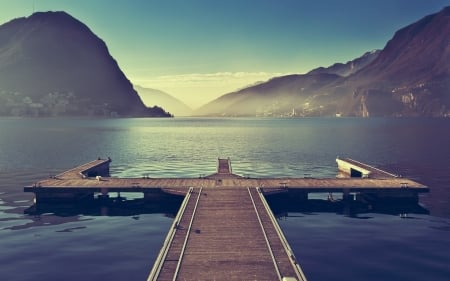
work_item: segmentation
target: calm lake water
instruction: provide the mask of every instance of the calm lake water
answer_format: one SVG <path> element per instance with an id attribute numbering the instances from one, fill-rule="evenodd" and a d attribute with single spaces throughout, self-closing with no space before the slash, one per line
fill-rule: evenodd
<path id="1" fill-rule="evenodd" d="M 0 280 L 145 280 L 157 255 L 180 202 L 170 202 L 161 206 L 134 206 L 123 209 L 99 205 L 51 207 L 30 214 L 34 196 L 23 192 L 23 186 L 100 157 L 112 157 L 111 175 L 122 177 L 140 177 L 147 175 L 154 177 L 194 177 L 214 173 L 217 157 L 231 157 L 234 173 L 254 177 L 281 176 L 302 177 L 306 174 L 316 177 L 336 177 L 335 156 L 350 157 L 416 180 L 431 187 L 431 192 L 420 196 L 420 204 L 413 208 L 393 207 L 352 211 L 319 207 L 279 211 L 279 222 L 309 281 L 342 280 L 450 280 L 450 119 L 353 119 L 349 118 L 317 119 L 223 119 L 177 118 L 173 119 L 0 119 Z M 131 196 L 129 202 L 139 201 Z"/>

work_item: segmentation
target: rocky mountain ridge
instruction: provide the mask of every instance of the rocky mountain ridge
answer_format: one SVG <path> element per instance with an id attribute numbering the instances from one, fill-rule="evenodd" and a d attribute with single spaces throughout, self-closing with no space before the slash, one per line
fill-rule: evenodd
<path id="1" fill-rule="evenodd" d="M 120 116 L 125 117 L 134 116 L 169 116 L 166 112 L 159 107 L 147 108 L 142 101 L 114 59 L 110 54 L 105 43 L 91 31 L 88 27 L 65 12 L 37 12 L 28 17 L 15 19 L 0 26 L 0 115 L 27 116 Z"/>
<path id="2" fill-rule="evenodd" d="M 327 67 L 321 67 L 314 69 L 306 74 L 318 74 L 322 73 L 335 74 L 343 77 L 347 77 L 357 72 L 365 67 L 377 58 L 381 50 L 373 50 L 363 54 L 362 56 L 350 61 L 346 63 L 336 63 L 331 66 Z"/>
<path id="3" fill-rule="evenodd" d="M 274 78 L 264 83 L 224 95 L 204 106 L 195 112 L 196 115 L 243 116 L 359 116 L 363 117 L 376 116 L 428 116 L 443 117 L 450 116 L 450 31 L 450 6 L 437 13 L 427 16 L 420 20 L 399 30 L 381 51 L 366 54 L 359 58 L 345 64 L 336 64 L 327 68 L 319 68 L 303 75 L 292 75 Z M 360 65 L 356 62 L 367 62 Z"/>

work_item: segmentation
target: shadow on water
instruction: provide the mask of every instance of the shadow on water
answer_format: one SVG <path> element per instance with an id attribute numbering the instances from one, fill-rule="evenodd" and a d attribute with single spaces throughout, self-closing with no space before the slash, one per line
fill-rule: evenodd
<path id="1" fill-rule="evenodd" d="M 294 197 L 294 198 L 286 194 L 281 194 L 277 195 L 272 195 L 267 197 L 267 200 L 275 216 L 280 218 L 289 216 L 289 213 L 302 213 L 306 214 L 323 213 L 333 213 L 359 219 L 368 219 L 372 217 L 367 214 L 382 214 L 400 216 L 405 217 L 409 214 L 429 214 L 429 211 L 420 205 L 418 203 L 400 199 L 396 200 L 395 199 L 373 202 L 369 202 L 358 200 L 354 200 L 316 199 L 300 200 Z"/>
<path id="2" fill-rule="evenodd" d="M 183 196 L 167 195 L 154 200 L 134 199 L 128 199 L 124 197 L 106 198 L 98 198 L 87 200 L 83 200 L 67 202 L 60 202 L 36 203 L 24 210 L 24 212 L 32 221 L 24 225 L 14 227 L 24 229 L 30 227 L 61 224 L 89 219 L 88 217 L 105 216 L 119 216 L 130 217 L 139 221 L 139 216 L 145 214 L 163 214 L 167 217 L 174 217 L 178 211 L 183 200 Z"/>
<path id="3" fill-rule="evenodd" d="M 52 213 L 55 215 L 64 217 L 80 215 L 91 216 L 131 216 L 145 214 L 155 214 L 157 213 L 168 214 L 168 216 L 175 216 L 181 204 L 183 197 L 179 196 L 166 196 L 155 200 L 134 199 L 128 200 L 122 197 L 112 198 L 99 198 L 74 202 L 70 202 L 58 203 L 54 202 L 48 203 L 38 203 L 31 206 L 24 211 L 25 214 L 32 215 L 40 215 L 48 213 Z"/>
<path id="4" fill-rule="evenodd" d="M 139 220 L 139 215 L 146 214 L 164 214 L 168 217 L 175 217 L 180 207 L 184 196 L 166 195 L 149 199 L 128 199 L 123 197 L 107 198 L 98 198 L 73 202 L 65 202 L 37 203 L 24 210 L 24 213 L 32 217 L 35 223 L 39 223 L 41 216 L 50 214 L 54 216 L 62 218 L 63 222 L 78 221 L 81 217 L 92 216 L 128 216 Z M 308 200 L 295 198 L 286 194 L 279 194 L 275 195 L 266 196 L 268 202 L 272 210 L 276 217 L 282 217 L 289 216 L 289 213 L 302 213 L 306 214 L 323 213 L 334 213 L 354 218 L 363 219 L 372 218 L 366 214 L 382 214 L 406 216 L 408 214 L 429 214 L 429 211 L 415 202 L 411 202 L 400 200 L 394 200 L 379 202 L 367 202 L 355 200 L 306 199 Z M 54 224 L 61 224 L 59 220 Z"/>

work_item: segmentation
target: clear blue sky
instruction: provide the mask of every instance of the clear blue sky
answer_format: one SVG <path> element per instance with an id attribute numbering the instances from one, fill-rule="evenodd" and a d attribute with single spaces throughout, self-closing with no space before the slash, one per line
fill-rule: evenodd
<path id="1" fill-rule="evenodd" d="M 382 48 L 398 29 L 418 20 L 424 16 L 440 11 L 444 6 L 450 5 L 450 0 L 266 0 L 208 0 L 13 0 L 0 0 L 0 23 L 4 23 L 14 18 L 28 16 L 34 11 L 65 11 L 89 26 L 91 30 L 106 42 L 111 53 L 127 76 L 133 83 L 164 90 L 194 106 L 204 103 L 219 95 L 251 83 L 277 75 L 292 73 L 304 73 L 318 66 L 327 66 L 337 62 L 345 62 L 357 57 L 370 50 Z"/>

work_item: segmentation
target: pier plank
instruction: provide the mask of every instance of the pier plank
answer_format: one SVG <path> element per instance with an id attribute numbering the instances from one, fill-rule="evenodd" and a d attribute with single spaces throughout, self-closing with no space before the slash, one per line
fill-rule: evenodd
<path id="1" fill-rule="evenodd" d="M 205 192 L 201 195 L 195 215 L 184 255 L 180 257 L 181 265 L 176 280 L 275 280 L 279 279 L 259 222 L 249 193 L 247 189 L 238 189 L 230 187 L 224 187 L 210 192 Z M 284 251 L 281 239 L 277 236 L 271 221 L 267 217 L 267 212 L 256 192 L 256 188 L 251 188 L 259 215 L 264 217 L 263 221 L 264 229 L 269 233 L 268 237 L 270 241 L 271 249 L 275 253 L 277 266 L 281 268 L 284 276 L 296 276 L 295 269 L 290 263 L 288 255 Z M 179 252 L 168 254 L 169 260 L 173 260 Z M 167 280 L 165 275 L 153 280 Z M 164 274 L 171 271 L 163 267 Z M 172 243 L 182 244 L 175 239 Z M 185 216 L 191 216 L 193 213 L 185 213 Z M 172 262 L 167 265 L 172 268 Z M 185 238 L 180 235 L 177 239 Z"/>
<path id="2" fill-rule="evenodd" d="M 109 160 L 97 159 L 52 177 L 38 181 L 32 185 L 24 187 L 24 192 L 32 192 L 39 198 L 47 199 L 53 196 L 58 200 L 86 198 L 100 192 L 105 195 L 111 192 L 143 192 L 145 196 L 160 192 L 185 196 L 185 200 L 168 235 L 171 239 L 170 244 L 165 243 L 164 250 L 155 264 L 158 269 L 151 272 L 148 280 L 279 280 L 283 277 L 294 277 L 298 280 L 306 280 L 262 193 L 268 194 L 298 190 L 305 194 L 317 192 L 330 192 L 378 194 L 382 196 L 411 196 L 416 199 L 418 193 L 428 192 L 429 188 L 410 179 L 403 178 L 360 162 L 349 159 L 343 159 L 350 165 L 360 167 L 368 176 L 364 178 L 330 178 L 322 179 L 309 177 L 301 178 L 254 178 L 242 177 L 233 173 L 229 159 L 219 159 L 216 173 L 205 177 L 193 178 L 118 178 L 109 176 Z"/>
<path id="3" fill-rule="evenodd" d="M 93 189 L 108 188 L 113 192 L 118 190 L 125 191 L 127 190 L 136 192 L 142 189 L 159 189 L 163 188 L 176 189 L 178 188 L 185 189 L 189 187 L 198 187 L 213 188 L 223 186 L 231 186 L 235 188 L 241 188 L 249 186 L 258 186 L 267 189 L 277 189 L 281 188 L 296 189 L 306 189 L 312 192 L 328 192 L 329 190 L 350 189 L 354 191 L 368 189 L 398 189 L 407 187 L 418 192 L 427 192 L 428 188 L 421 184 L 406 178 L 391 178 L 375 179 L 369 178 L 365 179 L 357 178 L 330 178 L 326 179 L 304 178 L 277 178 L 249 179 L 245 178 L 235 179 L 224 179 L 220 182 L 210 179 L 133 179 L 105 178 L 100 181 L 93 179 L 69 178 L 61 178 L 57 179 L 47 179 L 39 181 L 38 183 L 24 188 L 25 192 L 38 192 L 44 188 L 55 189 L 59 188 L 78 189 L 89 188 Z"/>

